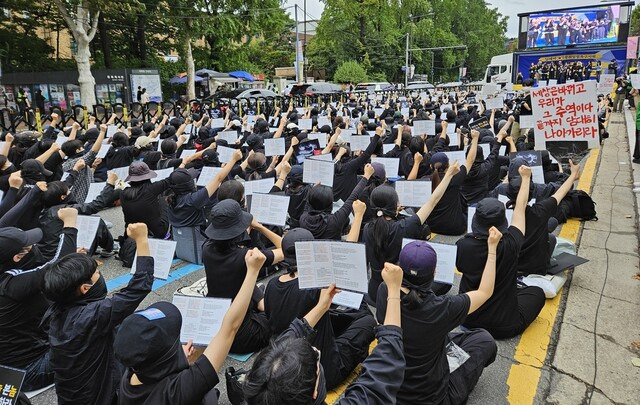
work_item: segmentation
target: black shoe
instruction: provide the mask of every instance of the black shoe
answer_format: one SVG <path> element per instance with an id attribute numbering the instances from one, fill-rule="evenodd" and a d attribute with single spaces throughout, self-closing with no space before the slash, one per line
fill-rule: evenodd
<path id="1" fill-rule="evenodd" d="M 632 161 L 633 163 L 640 164 L 640 158 L 634 158 Z"/>

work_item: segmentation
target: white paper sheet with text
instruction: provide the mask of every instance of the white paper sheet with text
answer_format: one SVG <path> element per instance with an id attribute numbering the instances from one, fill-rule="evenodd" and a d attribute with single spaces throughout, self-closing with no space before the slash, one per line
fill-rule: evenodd
<path id="1" fill-rule="evenodd" d="M 78 215 L 77 220 L 77 227 L 78 231 L 77 236 L 77 247 L 84 247 L 88 251 L 91 247 L 96 236 L 100 222 L 101 218 L 98 216 Z"/>
<path id="2" fill-rule="evenodd" d="M 173 297 L 173 303 L 179 310 L 182 316 L 182 326 L 180 336 L 181 343 L 185 343 L 192 339 L 194 346 L 207 346 L 220 329 L 223 319 L 231 304 L 231 300 L 219 298 L 188 296 L 175 294 Z"/>
<path id="3" fill-rule="evenodd" d="M 431 195 L 432 189 L 432 185 L 431 181 L 415 180 L 408 181 L 397 181 L 394 183 L 396 192 L 398 195 L 400 205 L 407 207 L 420 207 L 427 202 Z"/>
<path id="4" fill-rule="evenodd" d="M 383 165 L 385 169 L 385 173 L 387 178 L 391 178 L 398 177 L 399 167 L 399 158 L 378 158 L 376 157 L 371 159 L 371 163 L 378 163 Z"/>
<path id="5" fill-rule="evenodd" d="M 223 169 L 218 167 L 214 167 L 204 166 L 201 171 L 200 175 L 196 183 L 197 186 L 205 186 Z"/>
<path id="6" fill-rule="evenodd" d="M 284 226 L 286 222 L 290 198 L 289 196 L 285 196 L 259 193 L 253 193 L 251 199 L 250 212 L 259 223 L 278 226 Z"/>
<path id="7" fill-rule="evenodd" d="M 273 139 L 264 139 L 265 156 L 284 156 L 286 152 L 285 147 L 285 138 L 275 138 Z"/>
<path id="8" fill-rule="evenodd" d="M 250 195 L 254 193 L 262 193 L 264 194 L 269 193 L 275 182 L 275 178 L 265 178 L 267 179 L 254 180 L 250 181 L 246 181 L 243 183 L 245 191 L 245 196 Z"/>
<path id="9" fill-rule="evenodd" d="M 306 158 L 303 166 L 303 183 L 315 184 L 318 183 L 331 187 L 333 186 L 334 172 L 334 165 L 333 161 L 328 161 L 320 160 L 314 157 L 314 158 Z"/>
<path id="10" fill-rule="evenodd" d="M 177 242 L 176 241 L 155 239 L 149 238 L 149 244 L 150 254 L 154 259 L 154 277 L 158 279 L 166 280 L 168 276 L 173 260 Z M 136 253 L 130 274 L 134 274 L 137 267 L 137 251 Z"/>
<path id="11" fill-rule="evenodd" d="M 429 245 L 435 250 L 437 257 L 437 263 L 434 277 L 434 281 L 449 284 L 453 284 L 454 280 L 454 271 L 456 263 L 457 251 L 457 247 L 455 244 L 451 245 L 447 244 L 428 242 Z M 403 238 L 402 243 L 403 248 L 411 242 L 415 239 Z"/>
<path id="12" fill-rule="evenodd" d="M 324 288 L 335 282 L 338 288 L 363 293 L 367 292 L 368 286 L 365 245 L 357 243 L 332 241 L 305 241 L 296 243 L 296 258 L 298 269 L 300 288 Z"/>

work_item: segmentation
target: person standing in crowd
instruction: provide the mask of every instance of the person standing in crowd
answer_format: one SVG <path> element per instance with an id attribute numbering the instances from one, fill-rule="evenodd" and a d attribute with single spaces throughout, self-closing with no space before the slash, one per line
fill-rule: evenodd
<path id="1" fill-rule="evenodd" d="M 30 108 L 30 104 L 26 91 L 22 88 L 20 88 L 17 93 L 16 100 L 20 115 L 24 116 L 27 111 L 28 108 Z"/>
<path id="2" fill-rule="evenodd" d="M 640 164 L 640 105 L 637 104 L 635 114 L 636 112 L 635 129 L 635 143 L 633 155 L 633 163 Z M 640 96 L 640 89 L 633 89 L 631 93 L 634 96 Z"/>
<path id="3" fill-rule="evenodd" d="M 613 112 L 623 112 L 624 102 L 627 96 L 627 92 L 629 89 L 630 85 L 624 77 L 617 77 L 615 80 L 616 87 L 614 91 L 615 95 L 613 103 Z"/>
<path id="4" fill-rule="evenodd" d="M 35 91 L 35 103 L 41 114 L 45 114 L 45 103 L 46 99 L 43 95 L 41 89 L 39 89 Z"/>
<path id="5" fill-rule="evenodd" d="M 142 90 L 141 86 L 138 86 L 137 89 L 136 101 L 140 103 L 142 100 Z"/>
<path id="6" fill-rule="evenodd" d="M 147 90 L 146 88 L 142 88 L 140 96 L 140 102 L 144 105 L 148 104 L 150 102 L 150 98 L 147 92 Z"/>

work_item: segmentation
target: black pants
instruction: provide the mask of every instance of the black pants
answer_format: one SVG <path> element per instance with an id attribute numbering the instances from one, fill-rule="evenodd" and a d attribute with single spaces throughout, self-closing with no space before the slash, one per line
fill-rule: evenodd
<path id="1" fill-rule="evenodd" d="M 370 313 L 355 320 L 335 339 L 339 355 L 333 362 L 336 367 L 332 370 L 325 369 L 326 386 L 328 390 L 335 388 L 345 380 L 356 367 L 360 363 L 365 360 L 368 355 L 368 349 L 375 336 L 374 329 L 378 323 Z"/>
<path id="2" fill-rule="evenodd" d="M 483 329 L 473 329 L 466 332 L 452 332 L 448 335 L 452 341 L 470 355 L 470 358 L 465 361 L 460 367 L 450 374 L 448 388 L 449 403 L 454 404 L 460 404 L 465 403 L 469 395 L 477 383 L 484 369 L 495 361 L 497 350 L 497 345 L 490 333 Z"/>
<path id="3" fill-rule="evenodd" d="M 230 352 L 240 354 L 255 352 L 267 346 L 272 334 L 268 320 L 264 312 L 259 312 L 256 308 L 259 302 L 264 298 L 264 294 L 259 288 L 255 287 L 252 296 L 250 305 L 246 315 L 234 339 Z"/>
<path id="4" fill-rule="evenodd" d="M 640 159 L 640 129 L 636 129 L 635 144 L 633 156 L 634 159 Z"/>
<path id="5" fill-rule="evenodd" d="M 112 251 L 114 246 L 114 240 L 105 222 L 101 218 L 98 228 L 94 242 L 90 249 L 89 254 L 93 255 L 98 247 L 100 247 L 106 251 Z"/>

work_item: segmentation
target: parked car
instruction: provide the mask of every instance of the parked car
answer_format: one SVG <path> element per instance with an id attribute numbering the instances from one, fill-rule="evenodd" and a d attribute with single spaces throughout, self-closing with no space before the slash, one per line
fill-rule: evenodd
<path id="1" fill-rule="evenodd" d="M 434 85 L 426 81 L 416 81 L 412 82 L 409 82 L 407 85 L 406 90 L 426 90 L 435 89 Z"/>
<path id="2" fill-rule="evenodd" d="M 386 91 L 392 91 L 396 90 L 394 85 L 388 82 L 370 82 L 366 83 L 360 83 L 355 86 L 354 92 L 365 92 Z"/>
<path id="3" fill-rule="evenodd" d="M 203 101 L 208 102 L 215 100 L 217 105 L 224 106 L 228 105 L 230 99 L 247 99 L 258 98 L 277 97 L 276 93 L 267 89 L 257 89 L 237 88 L 239 89 L 223 90 L 219 91 L 205 98 Z"/>
<path id="4" fill-rule="evenodd" d="M 304 83 L 294 84 L 291 89 L 289 95 L 294 96 L 304 95 L 307 96 L 312 96 L 325 95 L 338 94 L 343 93 L 342 86 L 333 83 L 323 82 L 317 83 Z"/>

